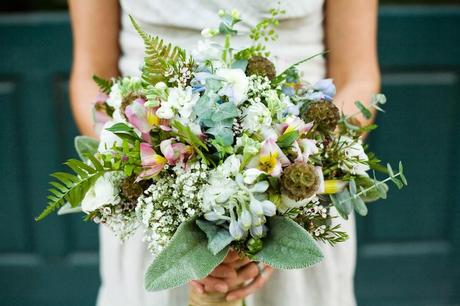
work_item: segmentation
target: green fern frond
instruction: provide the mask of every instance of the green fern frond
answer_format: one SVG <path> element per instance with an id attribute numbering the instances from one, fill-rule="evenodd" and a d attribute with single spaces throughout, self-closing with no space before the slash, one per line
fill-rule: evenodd
<path id="1" fill-rule="evenodd" d="M 96 75 L 93 75 L 92 77 L 96 84 L 97 84 L 101 91 L 107 94 L 109 94 L 112 86 L 113 85 L 113 81 L 112 80 L 108 80 L 101 78 Z"/>
<path id="2" fill-rule="evenodd" d="M 144 65 L 142 69 L 142 80 L 147 84 L 154 85 L 159 82 L 166 81 L 165 73 L 172 65 L 178 61 L 186 61 L 186 53 L 183 49 L 164 42 L 165 41 L 157 36 L 152 36 L 142 30 L 132 16 L 130 16 L 131 22 L 134 27 L 144 42 L 145 50 Z"/>
<path id="3" fill-rule="evenodd" d="M 98 178 L 112 169 L 105 169 L 97 159 L 91 155 L 87 155 L 88 159 L 91 161 L 92 165 L 86 164 L 79 160 L 73 159 L 68 160 L 65 164 L 75 173 L 58 172 L 51 174 L 57 181 L 51 181 L 50 184 L 53 188 L 49 189 L 50 194 L 47 196 L 48 200 L 48 205 L 35 220 L 39 221 L 68 202 L 74 207 L 80 204 L 86 193 Z"/>

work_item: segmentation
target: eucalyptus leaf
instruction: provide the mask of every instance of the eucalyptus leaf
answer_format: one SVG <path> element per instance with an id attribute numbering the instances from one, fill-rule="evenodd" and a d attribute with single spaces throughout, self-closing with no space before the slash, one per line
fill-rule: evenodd
<path id="1" fill-rule="evenodd" d="M 227 229 L 217 225 L 214 223 L 204 220 L 199 219 L 195 222 L 201 230 L 205 233 L 208 239 L 208 249 L 215 255 L 216 255 L 233 241 L 233 237 L 232 237 Z"/>
<path id="2" fill-rule="evenodd" d="M 235 61 L 232 63 L 232 68 L 235 69 L 240 69 L 244 71 L 245 71 L 248 64 L 248 60 L 244 59 L 240 59 Z"/>
<path id="3" fill-rule="evenodd" d="M 362 216 L 366 216 L 368 212 L 368 211 L 367 207 L 363 200 L 359 197 L 355 197 L 352 199 L 352 203 L 356 212 L 360 215 Z"/>
<path id="4" fill-rule="evenodd" d="M 216 111 L 213 113 L 212 118 L 213 121 L 221 121 L 227 119 L 232 119 L 238 116 L 238 110 L 236 106 L 233 102 L 224 102 L 226 103 L 219 104 L 217 107 Z"/>
<path id="5" fill-rule="evenodd" d="M 373 187 L 376 183 L 380 183 L 381 188 L 379 189 L 375 187 L 367 191 L 359 197 L 365 202 L 372 202 L 382 198 L 382 192 L 385 197 L 388 190 L 388 186 L 384 183 L 382 183 L 373 179 L 369 177 L 368 177 L 361 176 L 356 179 L 356 182 L 360 189 L 361 190 L 367 189 Z"/>
<path id="6" fill-rule="evenodd" d="M 85 161 L 86 163 L 87 159 L 87 158 L 83 155 L 88 154 L 94 155 L 97 151 L 100 142 L 93 138 L 86 136 L 76 136 L 74 140 L 74 142 L 75 148 L 81 160 Z"/>
<path id="7" fill-rule="evenodd" d="M 338 193 L 330 195 L 332 201 L 335 207 L 339 213 L 343 218 L 347 220 L 348 219 L 348 215 L 353 211 L 353 206 L 351 201 L 351 197 L 350 193 L 348 189 L 344 189 L 344 190 Z"/>
<path id="8" fill-rule="evenodd" d="M 268 219 L 268 226 L 269 230 L 266 238 L 263 239 L 263 249 L 254 255 L 253 259 L 260 261 L 273 267 L 279 269 L 298 269 L 307 268 L 318 263 L 323 259 L 323 255 L 315 241 L 307 231 L 294 221 L 286 217 L 276 216 Z"/>
<path id="9" fill-rule="evenodd" d="M 204 278 L 217 266 L 223 261 L 228 251 L 228 246 L 215 255 L 207 248 L 207 239 L 205 234 L 196 224 L 194 218 L 181 224 L 169 243 L 157 257 L 153 261 L 149 267 L 145 275 L 145 288 L 149 291 L 155 291 L 173 288 L 181 286 L 192 280 Z"/>
<path id="10" fill-rule="evenodd" d="M 405 185 L 407 186 L 408 184 L 408 182 L 404 174 L 404 170 L 401 160 L 399 163 L 399 172 L 401 180 L 404 184 Z"/>

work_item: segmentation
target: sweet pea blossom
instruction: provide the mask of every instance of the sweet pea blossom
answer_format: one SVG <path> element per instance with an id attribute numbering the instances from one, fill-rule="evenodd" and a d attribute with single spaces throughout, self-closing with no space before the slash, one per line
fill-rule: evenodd
<path id="1" fill-rule="evenodd" d="M 316 82 L 313 86 L 313 91 L 311 91 L 306 95 L 306 99 L 307 98 L 314 101 L 323 100 L 332 101 L 336 93 L 336 88 L 334 84 L 333 83 L 332 79 L 324 79 Z"/>
<path id="2" fill-rule="evenodd" d="M 137 181 L 148 179 L 160 173 L 164 168 L 167 162 L 167 159 L 160 155 L 156 153 L 150 144 L 146 143 L 140 143 L 140 147 L 141 165 L 142 163 L 143 170 L 139 175 L 136 180 Z"/>
<path id="3" fill-rule="evenodd" d="M 216 75 L 222 78 L 225 82 L 224 86 L 219 92 L 220 95 L 223 95 L 228 97 L 230 101 L 234 102 L 237 106 L 244 102 L 247 98 L 247 94 L 249 87 L 249 81 L 244 71 L 240 69 L 221 68 L 216 71 Z"/>

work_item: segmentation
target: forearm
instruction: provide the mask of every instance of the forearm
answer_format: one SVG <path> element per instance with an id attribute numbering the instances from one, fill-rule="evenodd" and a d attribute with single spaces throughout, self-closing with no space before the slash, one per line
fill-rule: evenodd
<path id="1" fill-rule="evenodd" d="M 119 6 L 117 0 L 70 0 L 69 5 L 73 36 L 73 62 L 70 83 L 70 99 L 74 117 L 78 127 L 83 135 L 96 136 L 93 130 L 93 122 L 92 109 L 98 90 L 97 86 L 92 79 L 93 73 L 100 77 L 108 79 L 118 76 L 118 67 L 119 47 L 118 43 L 119 25 Z"/>

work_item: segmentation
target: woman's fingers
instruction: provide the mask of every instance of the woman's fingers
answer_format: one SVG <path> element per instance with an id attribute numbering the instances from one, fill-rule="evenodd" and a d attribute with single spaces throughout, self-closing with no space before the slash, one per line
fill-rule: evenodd
<path id="1" fill-rule="evenodd" d="M 226 297 L 227 301 L 242 299 L 255 292 L 262 287 L 267 281 L 271 275 L 273 273 L 274 269 L 268 266 L 266 266 L 264 272 L 260 275 L 255 278 L 255 280 L 246 286 L 234 290 L 228 293 Z"/>
<path id="2" fill-rule="evenodd" d="M 229 287 L 226 281 L 219 278 L 217 278 L 210 276 L 208 276 L 198 282 L 204 285 L 205 291 L 210 292 L 219 292 L 224 293 L 228 292 L 229 288 Z"/>
<path id="3" fill-rule="evenodd" d="M 223 262 L 224 263 L 229 263 L 234 262 L 240 259 L 240 258 L 238 254 L 235 250 L 231 249 L 228 253 L 226 257 Z"/>
<path id="4" fill-rule="evenodd" d="M 234 288 L 248 281 L 252 280 L 259 275 L 259 270 L 256 263 L 254 262 L 250 262 L 238 270 L 238 275 L 236 278 L 232 279 L 227 279 L 227 283 L 229 286 L 229 288 Z"/>
<path id="5" fill-rule="evenodd" d="M 189 283 L 195 290 L 196 291 L 200 294 L 203 294 L 204 292 L 204 285 L 203 285 L 197 281 L 195 280 L 190 281 Z"/>
<path id="6" fill-rule="evenodd" d="M 237 277 L 237 273 L 235 268 L 226 264 L 221 264 L 215 268 L 209 275 L 217 278 L 235 278 Z"/>

